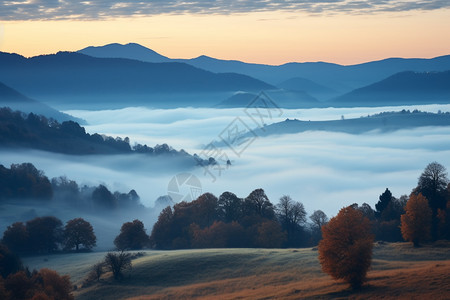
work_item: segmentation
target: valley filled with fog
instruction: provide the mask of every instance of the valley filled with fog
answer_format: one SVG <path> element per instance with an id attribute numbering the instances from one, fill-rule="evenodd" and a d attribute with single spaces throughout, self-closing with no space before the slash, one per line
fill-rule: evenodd
<path id="1" fill-rule="evenodd" d="M 376 131 L 357 135 L 342 133 L 316 131 L 265 137 L 255 137 L 245 149 L 239 149 L 239 156 L 227 146 L 222 147 L 221 155 L 230 159 L 232 165 L 206 171 L 202 167 L 185 169 L 179 166 L 162 163 L 159 159 L 142 155 L 74 156 L 54 154 L 50 157 L 44 152 L 27 150 L 23 152 L 3 153 L 4 164 L 26 161 L 45 171 L 47 177 L 66 176 L 80 183 L 89 185 L 104 184 L 111 189 L 123 192 L 135 189 L 144 205 L 152 207 L 157 197 L 168 194 L 168 184 L 175 175 L 185 172 L 192 173 L 200 180 L 203 192 L 211 192 L 217 196 L 226 191 L 231 191 L 244 198 L 255 188 L 263 188 L 273 203 L 277 203 L 281 196 L 288 195 L 304 204 L 308 214 L 320 208 L 331 216 L 344 206 L 354 203 L 361 204 L 365 202 L 373 206 L 378 200 L 378 196 L 388 187 L 396 197 L 410 193 L 423 169 L 429 162 L 437 161 L 444 165 L 450 165 L 450 127 L 421 127 L 420 128 L 381 133 Z M 96 132 L 112 136 L 129 137 L 131 145 L 137 143 L 152 145 L 167 143 L 176 149 L 184 149 L 190 153 L 215 155 L 212 151 L 203 150 L 212 142 L 219 142 L 228 126 L 237 119 L 252 129 L 258 126 L 241 108 L 229 109 L 197 108 L 151 109 L 140 107 L 130 107 L 116 110 L 89 111 L 73 110 L 65 112 L 87 121 L 86 130 L 90 133 Z M 359 108 L 284 109 L 265 118 L 266 124 L 282 121 L 287 118 L 313 121 L 357 118 L 385 111 L 418 110 L 433 112 L 450 111 L 450 105 L 421 105 L 415 106 Z M 189 193 L 188 187 L 181 187 L 180 193 Z"/>

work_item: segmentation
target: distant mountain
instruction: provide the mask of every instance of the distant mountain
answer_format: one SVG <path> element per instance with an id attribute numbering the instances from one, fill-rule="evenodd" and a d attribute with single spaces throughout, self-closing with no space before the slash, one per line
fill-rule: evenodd
<path id="1" fill-rule="evenodd" d="M 264 96 L 268 96 L 273 103 L 277 106 L 281 108 L 302 108 L 319 107 L 323 105 L 318 100 L 306 93 L 301 91 L 270 90 L 266 90 L 268 91 L 264 91 Z M 237 93 L 216 105 L 216 107 L 221 108 L 226 108 L 247 107 L 260 95 L 253 93 L 241 92 L 237 92 Z"/>
<path id="2" fill-rule="evenodd" d="M 107 58 L 96 58 L 79 53 L 65 52 L 60 52 L 53 55 L 38 56 L 28 59 L 19 55 L 0 53 L 0 80 L 12 87 L 20 90 L 36 99 L 43 99 L 54 105 L 73 103 L 78 106 L 83 103 L 88 104 L 104 103 L 103 107 L 126 106 L 135 105 L 162 106 L 171 104 L 165 97 L 169 95 L 179 95 L 177 106 L 190 106 L 211 105 L 218 102 L 219 98 L 215 100 L 210 95 L 232 93 L 238 91 L 257 91 L 274 88 L 273 86 L 245 75 L 230 73 L 217 74 L 199 69 L 184 63 L 148 63 L 129 59 Z M 198 94 L 205 94 L 209 97 L 200 98 Z"/>
<path id="3" fill-rule="evenodd" d="M 129 43 L 124 45 L 115 43 L 96 47 L 92 46 L 76 51 L 79 53 L 99 58 L 121 58 L 132 59 L 146 62 L 157 63 L 166 62 L 170 62 L 170 59 L 150 49 L 135 43 Z"/>
<path id="4" fill-rule="evenodd" d="M 14 110 L 18 110 L 22 111 L 26 113 L 33 113 L 46 116 L 48 118 L 52 118 L 56 120 L 61 122 L 70 120 L 79 122 L 84 124 L 84 121 L 80 119 L 71 116 L 54 109 L 49 106 L 29 98 L 21 94 L 17 91 L 7 86 L 0 82 L 0 107 L 8 107 Z"/>
<path id="5" fill-rule="evenodd" d="M 247 75 L 264 81 L 274 85 L 287 80 L 298 77 L 304 78 L 315 82 L 338 92 L 343 93 L 374 83 L 394 74 L 405 71 L 424 72 L 450 70 L 450 55 L 428 59 L 413 59 L 393 58 L 360 64 L 346 66 L 323 62 L 291 63 L 275 66 L 256 64 L 249 64 L 237 61 L 220 60 L 204 56 L 188 60 L 179 60 L 200 68 L 214 72 L 234 72 Z"/>
<path id="6" fill-rule="evenodd" d="M 334 106 L 371 106 L 394 105 L 421 104 L 450 103 L 450 70 L 443 72 L 426 72 L 422 73 L 412 72 L 400 72 L 381 81 L 353 91 L 328 102 Z"/>
<path id="7" fill-rule="evenodd" d="M 398 112 L 387 112 L 365 117 L 350 119 L 323 121 L 303 121 L 295 119 L 294 120 L 288 119 L 284 121 L 265 126 L 263 129 L 256 129 L 252 135 L 248 133 L 240 137 L 240 139 L 253 138 L 255 134 L 259 136 L 264 136 L 288 134 L 292 134 L 309 131 L 317 131 L 342 132 L 352 134 L 360 134 L 372 131 L 379 132 L 388 132 L 405 129 L 409 129 L 427 126 L 450 126 L 450 113 L 439 113 L 439 114 L 416 111 L 411 112 L 406 110 Z"/>
<path id="8" fill-rule="evenodd" d="M 326 100 L 338 95 L 338 92 L 332 89 L 308 79 L 299 77 L 295 77 L 282 82 L 276 86 L 286 90 L 295 91 L 302 91 L 307 93 L 313 96 L 319 100 Z"/>
<path id="9" fill-rule="evenodd" d="M 440 71 L 450 70 L 450 55 L 438 57 L 430 59 L 415 59 L 393 58 L 347 66 L 324 62 L 288 63 L 278 66 L 248 63 L 234 60 L 222 60 L 202 55 L 196 58 L 190 59 L 171 59 L 172 62 L 179 62 L 186 63 L 205 70 L 217 73 L 237 73 L 246 75 L 263 81 L 273 85 L 299 77 L 309 80 L 335 91 L 337 93 L 332 93 L 329 98 L 335 97 L 339 95 L 373 83 L 400 72 L 407 71 L 421 72 Z M 153 62 L 154 51 L 141 46 L 141 50 L 148 52 L 149 58 L 145 60 L 145 55 L 140 55 L 140 60 Z M 117 57 L 127 58 L 131 58 L 133 51 L 133 47 L 129 46 L 129 53 L 123 53 Z M 303 90 L 322 100 L 326 98 L 315 94 L 310 90 Z"/>

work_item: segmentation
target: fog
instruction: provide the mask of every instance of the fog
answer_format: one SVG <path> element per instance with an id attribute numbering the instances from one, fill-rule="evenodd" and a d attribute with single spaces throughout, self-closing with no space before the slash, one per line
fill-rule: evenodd
<path id="1" fill-rule="evenodd" d="M 388 187 L 396 198 L 411 192 L 425 166 L 435 160 L 450 168 L 450 127 L 426 127 L 387 133 L 372 132 L 361 135 L 325 132 L 305 132 L 296 134 L 264 137 L 257 137 L 239 156 L 225 146 L 222 150 L 231 161 L 232 165 L 220 171 L 210 169 L 214 179 L 202 168 L 188 169 L 175 162 L 170 163 L 161 158 L 154 158 L 143 155 L 75 156 L 48 153 L 40 151 L 1 151 L 1 164 L 8 166 L 13 163 L 31 162 L 50 178 L 64 175 L 80 184 L 95 185 L 102 183 L 112 191 L 127 192 L 135 188 L 145 206 L 152 207 L 159 196 L 168 194 L 168 185 L 172 178 L 180 173 L 193 173 L 200 181 L 202 192 L 211 192 L 217 196 L 226 191 L 231 191 L 243 198 L 256 188 L 263 188 L 274 204 L 282 195 L 290 195 L 294 200 L 301 201 L 309 214 L 318 209 L 322 210 L 329 216 L 336 215 L 339 209 L 353 203 L 369 203 L 373 208 L 381 193 Z M 237 116 L 252 129 L 257 126 L 245 113 L 243 109 L 199 109 L 189 108 L 162 110 L 152 110 L 135 106 L 126 109 L 98 111 L 66 111 L 88 122 L 87 131 L 130 138 L 131 142 L 146 143 L 150 146 L 167 143 L 177 149 L 183 148 L 192 154 L 202 152 L 204 145 L 220 140 L 219 136 Z M 289 118 L 296 118 L 304 120 L 322 120 L 358 117 L 385 111 L 397 111 L 403 109 L 418 109 L 431 112 L 450 111 L 450 105 L 429 105 L 423 106 L 396 107 L 283 110 L 281 115 L 265 120 L 267 124 Z M 124 215 L 113 218 L 94 219 L 103 229 L 101 240 L 110 245 L 122 222 L 134 219 L 133 215 Z M 156 219 L 156 213 L 147 212 L 140 216 L 149 233 Z M 65 221 L 72 216 L 72 211 L 66 215 L 56 215 Z M 181 187 L 179 193 L 186 193 L 192 190 Z"/>

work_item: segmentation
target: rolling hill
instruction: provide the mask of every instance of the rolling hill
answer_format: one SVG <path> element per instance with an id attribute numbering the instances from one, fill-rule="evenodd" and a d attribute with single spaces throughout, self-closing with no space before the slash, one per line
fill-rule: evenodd
<path id="1" fill-rule="evenodd" d="M 333 106 L 375 106 L 413 104 L 423 104 L 428 103 L 432 104 L 441 103 L 450 103 L 450 70 L 443 72 L 404 72 L 398 73 L 383 80 L 365 87 L 353 91 L 330 101 Z"/>
<path id="2" fill-rule="evenodd" d="M 69 274 L 73 284 L 79 288 L 73 292 L 77 299 L 226 299 L 405 299 L 442 299 L 448 294 L 450 263 L 448 257 L 449 248 L 448 243 L 441 246 L 427 245 L 420 248 L 414 248 L 408 243 L 375 243 L 372 267 L 368 274 L 368 282 L 362 289 L 355 291 L 349 289 L 347 284 L 332 279 L 321 270 L 316 249 L 307 248 L 301 249 L 209 249 L 166 251 L 144 251 L 142 256 L 132 260 L 133 269 L 127 273 L 123 281 L 113 281 L 109 273 L 102 275 L 101 281 L 83 286 L 84 280 L 94 264 L 102 260 L 107 253 L 101 252 L 30 257 L 24 258 L 24 264 L 32 268 L 51 268 L 62 274 Z"/>

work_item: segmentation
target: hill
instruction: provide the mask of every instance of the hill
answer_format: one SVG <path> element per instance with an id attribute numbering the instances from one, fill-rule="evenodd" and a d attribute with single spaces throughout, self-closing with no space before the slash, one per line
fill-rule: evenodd
<path id="1" fill-rule="evenodd" d="M 357 89 L 328 102 L 334 106 L 378 106 L 391 105 L 414 104 L 423 104 L 450 103 L 450 71 L 444 72 L 404 72 L 398 73 L 383 80 L 365 87 Z"/>
<path id="2" fill-rule="evenodd" d="M 301 91 L 272 90 L 271 90 L 267 91 L 264 91 L 264 94 L 271 98 L 274 103 L 279 107 L 284 108 L 301 108 L 320 107 L 324 105 L 313 97 L 305 92 Z M 237 92 L 232 96 L 228 98 L 216 105 L 216 107 L 221 108 L 227 108 L 246 107 L 252 103 L 258 96 L 258 94 L 251 93 L 245 92 Z"/>
<path id="3" fill-rule="evenodd" d="M 294 119 L 287 119 L 284 121 L 271 124 L 266 126 L 262 129 L 258 129 L 254 130 L 254 134 L 261 136 L 265 136 L 287 134 L 291 134 L 309 131 L 318 131 L 341 132 L 352 134 L 360 134 L 371 131 L 385 132 L 429 126 L 450 126 L 450 113 L 432 113 L 417 111 L 412 112 L 403 110 L 399 112 L 386 112 L 369 116 L 351 119 L 347 119 L 323 121 L 305 121 Z M 253 137 L 253 135 L 246 133 L 241 138 Z"/>
<path id="4" fill-rule="evenodd" d="M 14 112 L 6 108 L 0 108 L 0 142 L 1 148 L 17 149 L 21 148 L 42 150 L 51 152 L 75 155 L 110 154 L 142 154 L 162 157 L 192 166 L 200 164 L 209 164 L 198 157 L 192 156 L 183 150 L 178 151 L 174 149 L 166 144 L 149 147 L 145 145 L 138 144 L 130 146 L 128 138 L 115 138 L 103 135 L 86 133 L 85 129 L 77 123 L 72 121 L 67 121 L 60 123 L 48 119 L 31 113 L 27 115 L 18 111 Z"/>
<path id="5" fill-rule="evenodd" d="M 171 104 L 163 101 L 165 95 L 179 95 L 184 106 L 212 105 L 211 94 L 230 93 L 237 91 L 257 91 L 274 88 L 273 86 L 247 76 L 233 73 L 227 73 L 219 74 L 199 69 L 184 63 L 173 62 L 169 63 L 150 63 L 127 59 L 109 58 L 96 58 L 79 53 L 65 52 L 60 52 L 56 54 L 26 58 L 15 54 L 0 53 L 0 80 L 13 87 L 37 99 L 42 99 L 49 103 L 55 103 L 59 105 L 72 104 L 78 107 L 83 103 L 88 105 L 101 104 L 105 107 L 140 105 L 155 106 L 162 106 Z M 207 98 L 200 99 L 199 94 L 209 94 Z"/>
<path id="6" fill-rule="evenodd" d="M 375 244 L 372 268 L 368 274 L 368 283 L 359 291 L 351 291 L 345 283 L 333 280 L 322 272 L 317 257 L 317 252 L 310 248 L 304 249 L 220 249 L 165 251 L 146 251 L 144 256 L 133 260 L 133 269 L 122 282 L 114 282 L 107 273 L 100 282 L 88 287 L 78 288 L 75 292 L 76 299 L 250 299 L 306 299 L 325 299 L 348 298 L 355 299 L 395 299 L 402 298 L 441 299 L 449 294 L 450 277 L 447 275 L 450 270 L 449 245 L 430 245 L 415 249 L 408 243 Z M 50 257 L 34 257 L 25 259 L 24 263 L 31 268 L 51 267 L 63 274 L 70 274 L 73 282 L 79 287 L 93 264 L 101 260 L 105 253 L 87 253 L 85 254 L 67 254 Z"/>
<path id="7" fill-rule="evenodd" d="M 61 122 L 70 120 L 75 121 L 80 123 L 84 123 L 84 121 L 61 112 L 35 100 L 29 98 L 23 95 L 17 91 L 11 88 L 0 82 L 0 107 L 8 107 L 14 110 L 19 110 L 28 113 L 33 113 L 41 115 L 44 115 L 49 118 L 52 118 Z"/>

